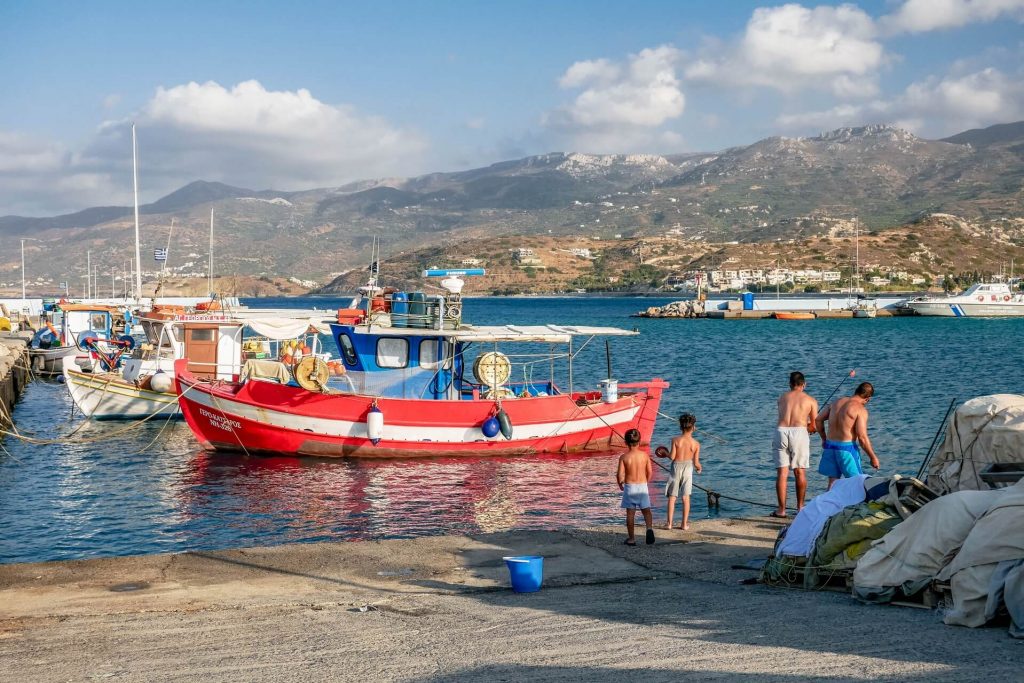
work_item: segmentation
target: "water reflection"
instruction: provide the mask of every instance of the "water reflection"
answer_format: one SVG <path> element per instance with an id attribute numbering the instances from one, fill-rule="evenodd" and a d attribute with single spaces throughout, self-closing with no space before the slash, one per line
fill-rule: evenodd
<path id="1" fill-rule="evenodd" d="M 69 419 L 71 405 L 65 386 L 36 382 L 14 410 L 19 430 L 48 439 L 71 432 L 96 441 L 39 447 L 6 438 L 0 455 L 0 563 L 261 545 L 301 541 L 372 539 L 527 528 L 551 529 L 623 522 L 614 478 L 615 454 L 523 457 L 355 461 L 252 457 L 201 452 L 185 424 L 153 421 L 124 433 L 118 423 L 82 423 L 78 416 Z M 871 435 L 886 472 L 915 472 L 951 397 L 1018 392 L 1024 384 L 1024 358 L 1018 348 L 1024 320 L 886 319 L 789 324 L 776 321 L 630 320 L 627 315 L 658 300 L 474 300 L 467 306 L 478 323 L 557 321 L 564 324 L 637 325 L 643 334 L 612 341 L 615 373 L 621 380 L 661 376 L 673 383 L 662 401 L 664 413 L 695 412 L 699 427 L 727 439 L 725 443 L 702 435 L 704 472 L 695 482 L 742 498 L 770 502 L 774 497 L 770 441 L 775 418 L 774 402 L 793 368 L 806 372 L 811 394 L 823 399 L 852 367 L 878 391 L 871 405 Z M 593 345 L 578 356 L 574 369 L 577 385 L 594 385 L 606 373 L 603 346 Z M 651 499 L 661 520 L 663 471 L 656 469 Z M 654 440 L 664 444 L 677 430 L 672 420 L 659 420 Z M 722 514 L 762 512 L 759 508 L 723 499 Z M 708 515 L 704 495 L 694 495 L 692 517 Z M 824 479 L 810 475 L 810 495 L 824 489 Z M 274 304 L 306 305 L 301 299 Z"/>

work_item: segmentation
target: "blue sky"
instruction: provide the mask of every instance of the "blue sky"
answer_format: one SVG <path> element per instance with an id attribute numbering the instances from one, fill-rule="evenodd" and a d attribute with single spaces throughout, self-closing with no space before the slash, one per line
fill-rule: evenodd
<path id="1" fill-rule="evenodd" d="M 135 3 L 6 1 L 0 5 L 0 214 L 41 215 L 130 200 L 130 152 L 126 123 L 138 123 L 142 199 L 149 202 L 196 178 L 255 188 L 304 189 L 368 178 L 467 168 L 549 151 L 666 153 L 716 150 L 773 135 L 810 135 L 841 126 L 891 122 L 933 139 L 969 128 L 1024 119 L 1024 0 L 900 0 L 854 3 L 680 2 L 297 2 Z"/>

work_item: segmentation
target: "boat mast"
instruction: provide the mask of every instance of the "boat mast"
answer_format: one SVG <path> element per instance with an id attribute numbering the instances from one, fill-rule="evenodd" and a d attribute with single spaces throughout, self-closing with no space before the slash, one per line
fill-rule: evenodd
<path id="1" fill-rule="evenodd" d="M 135 261 L 136 267 L 135 271 L 136 299 L 141 301 L 142 292 L 141 279 L 141 262 L 140 239 L 139 214 L 137 172 L 137 154 L 136 133 L 135 124 L 132 123 L 133 174 L 134 214 L 135 232 Z"/>
<path id="2" fill-rule="evenodd" d="M 169 251 L 174 225 L 174 219 L 172 217 L 169 231 L 167 243 L 167 247 L 164 254 L 165 257 L 163 263 L 162 271 L 166 272 L 169 258 Z"/>
<path id="3" fill-rule="evenodd" d="M 86 299 L 91 298 L 92 271 L 91 266 L 91 250 L 87 250 L 87 262 L 86 285 Z"/>
<path id="4" fill-rule="evenodd" d="M 854 220 L 855 230 L 855 289 L 860 290 L 859 260 L 859 227 L 858 220 L 855 216 Z"/>
<path id="5" fill-rule="evenodd" d="M 210 216 L 209 250 L 209 261 L 208 284 L 208 292 L 211 297 L 213 296 L 213 286 L 212 282 L 213 278 L 213 246 L 214 218 L 214 211 L 211 207 Z"/>

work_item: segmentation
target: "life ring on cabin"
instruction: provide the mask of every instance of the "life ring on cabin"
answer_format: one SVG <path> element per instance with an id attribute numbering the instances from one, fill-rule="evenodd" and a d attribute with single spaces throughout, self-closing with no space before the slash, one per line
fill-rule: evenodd
<path id="1" fill-rule="evenodd" d="M 997 296 L 993 294 L 992 296 L 991 294 L 991 301 L 995 302 L 996 300 L 997 302 Z"/>
<path id="2" fill-rule="evenodd" d="M 983 295 L 979 295 L 976 299 L 980 302 L 984 302 L 984 297 Z"/>
<path id="3" fill-rule="evenodd" d="M 1009 295 L 1004 295 L 1003 297 L 1003 301 L 1005 302 L 1009 302 L 1011 298 Z"/>
<path id="4" fill-rule="evenodd" d="M 489 351 L 478 356 L 474 362 L 473 369 L 474 375 L 481 384 L 494 388 L 501 387 L 510 379 L 512 369 L 510 361 L 506 355 L 497 351 Z"/>

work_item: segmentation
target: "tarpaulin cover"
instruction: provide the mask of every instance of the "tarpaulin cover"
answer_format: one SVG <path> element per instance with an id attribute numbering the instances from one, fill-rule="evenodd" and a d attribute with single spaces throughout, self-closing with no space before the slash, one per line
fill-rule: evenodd
<path id="1" fill-rule="evenodd" d="M 999 490 L 982 491 L 965 491 L 949 494 L 930 502 L 893 529 L 874 545 L 860 558 L 854 571 L 854 595 L 860 599 L 872 602 L 889 602 L 900 592 L 909 597 L 928 585 L 964 542 L 976 520 L 984 514 L 1000 495 Z"/>
<path id="2" fill-rule="evenodd" d="M 947 426 L 944 440 L 929 465 L 926 480 L 928 486 L 941 493 L 964 490 L 985 490 L 989 488 L 979 476 L 980 471 L 992 463 L 1012 463 L 1024 465 L 1024 395 L 998 394 L 971 399 L 958 407 Z"/>
<path id="3" fill-rule="evenodd" d="M 938 579 L 950 582 L 954 605 L 946 614 L 944 623 L 968 626 L 980 626 L 987 622 L 986 605 L 989 598 L 993 575 L 1000 563 L 1024 560 L 1024 479 L 1016 485 L 989 494 L 995 498 L 992 504 L 972 527 L 956 557 L 937 575 Z"/>

